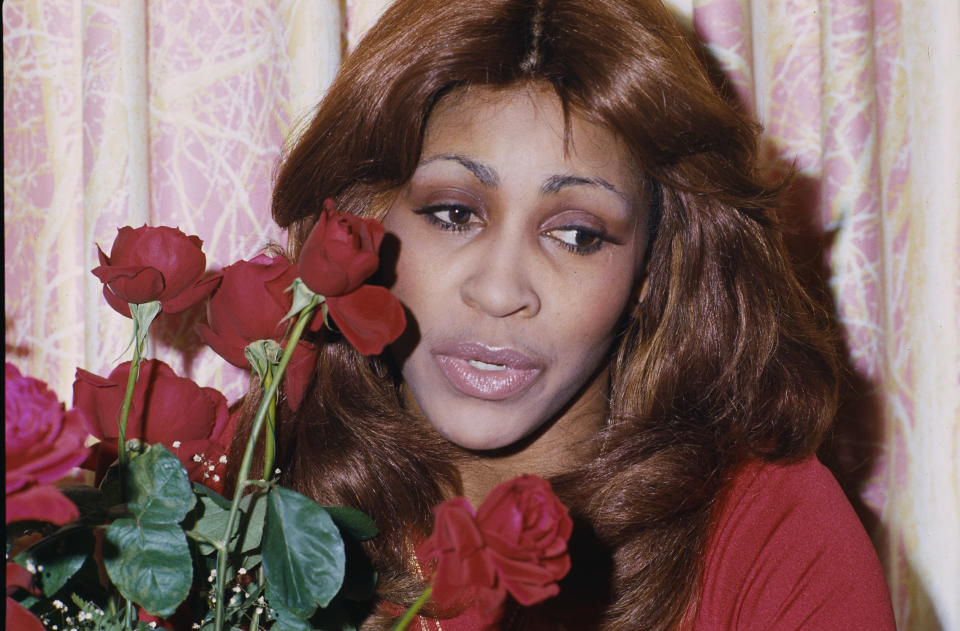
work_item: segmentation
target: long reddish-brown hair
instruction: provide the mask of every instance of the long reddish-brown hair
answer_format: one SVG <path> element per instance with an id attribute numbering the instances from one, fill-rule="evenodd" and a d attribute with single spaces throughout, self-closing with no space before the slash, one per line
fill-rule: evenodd
<path id="1" fill-rule="evenodd" d="M 469 85 L 510 86 L 533 82 L 552 85 L 567 112 L 607 126 L 629 146 L 657 223 L 646 264 L 649 289 L 625 328 L 611 361 L 611 411 L 593 460 L 552 480 L 579 523 L 573 540 L 574 569 L 556 602 L 514 615 L 515 628 L 675 629 L 694 611 L 712 508 L 737 465 L 748 459 L 791 460 L 814 452 L 835 411 L 837 368 L 825 321 L 799 286 L 784 254 L 775 215 L 783 186 L 767 184 L 757 169 L 757 126 L 717 93 L 694 46 L 657 0 L 401 0 L 389 9 L 348 58 L 306 130 L 295 140 L 277 176 L 272 210 L 279 225 L 289 229 L 291 254 L 296 254 L 325 198 L 335 198 L 341 210 L 367 215 L 383 213 L 390 195 L 410 178 L 419 160 L 425 125 L 436 101 L 452 90 Z M 363 358 L 340 340 L 326 340 L 308 397 L 297 414 L 283 413 L 278 423 L 281 482 L 323 502 L 354 506 L 374 516 L 382 531 L 365 549 L 380 573 L 379 597 L 404 606 L 422 587 L 409 568 L 411 535 L 430 532 L 430 507 L 460 489 L 454 452 L 434 434 L 410 419 L 401 404 L 396 373 L 383 358 Z M 381 607 L 367 619 L 366 627 L 377 628 L 388 619 Z"/>

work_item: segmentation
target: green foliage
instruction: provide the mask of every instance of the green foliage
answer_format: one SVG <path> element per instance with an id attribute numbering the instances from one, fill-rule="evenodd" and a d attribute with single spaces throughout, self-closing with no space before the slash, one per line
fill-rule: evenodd
<path id="1" fill-rule="evenodd" d="M 326 607 L 340 589 L 345 573 L 345 547 L 338 528 L 326 510 L 311 500 L 293 491 L 276 487 L 269 492 L 262 552 L 264 568 L 267 580 L 266 594 L 269 602 L 283 616 L 288 612 L 302 619 L 307 619 L 320 607 Z"/>
<path id="2" fill-rule="evenodd" d="M 181 522 L 197 501 L 183 465 L 163 445 L 157 444 L 149 448 L 145 453 L 132 459 L 129 465 L 126 483 L 129 512 L 142 521 L 166 524 L 173 524 Z"/>
<path id="3" fill-rule="evenodd" d="M 348 507 L 328 506 L 323 507 L 340 529 L 355 539 L 362 541 L 370 539 L 377 535 L 379 532 L 374 520 L 361 511 Z"/>
<path id="4" fill-rule="evenodd" d="M 74 527 L 65 527 L 50 537 L 43 539 L 33 546 L 19 555 L 15 561 L 25 566 L 25 560 L 29 557 L 37 569 L 37 577 L 44 595 L 49 598 L 56 594 L 83 565 L 94 549 L 94 538 L 87 529 Z"/>
<path id="5" fill-rule="evenodd" d="M 160 616 L 170 616 L 189 593 L 193 575 L 193 564 L 185 534 L 178 524 L 197 502 L 185 470 L 179 460 L 161 445 L 156 445 L 130 461 L 126 478 L 128 509 L 133 516 L 115 520 L 107 529 L 104 544 L 104 562 L 108 575 L 124 597 L 139 604 L 149 613 Z"/>

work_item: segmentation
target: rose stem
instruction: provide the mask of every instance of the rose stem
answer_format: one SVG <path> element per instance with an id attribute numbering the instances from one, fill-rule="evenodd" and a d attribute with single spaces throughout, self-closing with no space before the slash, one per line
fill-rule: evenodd
<path id="1" fill-rule="evenodd" d="M 218 550 L 217 561 L 215 631 L 221 631 L 223 627 L 225 578 L 227 566 L 226 548 L 231 538 L 239 512 L 239 507 L 248 478 L 256 442 L 265 420 L 270 401 L 275 397 L 280 379 L 288 364 L 295 348 L 320 299 L 320 295 L 314 295 L 311 301 L 301 312 L 291 334 L 290 339 L 278 364 L 276 376 L 267 387 L 256 413 L 239 470 L 228 520 L 222 540 L 223 548 Z"/>
<path id="2" fill-rule="evenodd" d="M 263 480 L 271 480 L 274 463 L 275 455 L 275 429 L 276 407 L 277 396 L 274 396 L 269 398 L 269 405 L 266 418 L 266 426 L 264 440 L 264 459 Z M 265 372 L 265 380 L 264 387 L 269 388 L 272 382 L 276 380 L 274 373 L 276 367 L 271 364 L 267 368 Z"/>
<path id="3" fill-rule="evenodd" d="M 432 592 L 432 585 L 428 585 L 424 591 L 416 601 L 405 611 L 403 615 L 391 629 L 391 631 L 401 631 L 407 628 L 410 623 L 430 597 Z"/>

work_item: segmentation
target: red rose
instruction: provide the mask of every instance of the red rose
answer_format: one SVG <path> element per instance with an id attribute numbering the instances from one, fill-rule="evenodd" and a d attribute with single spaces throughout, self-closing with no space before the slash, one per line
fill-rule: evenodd
<path id="1" fill-rule="evenodd" d="M 324 296 L 329 314 L 346 339 L 362 354 L 371 355 L 380 354 L 385 346 L 399 337 L 406 325 L 403 309 L 398 300 L 385 288 L 362 284 L 379 266 L 378 250 L 384 235 L 384 228 L 378 221 L 338 212 L 334 208 L 333 201 L 328 199 L 300 254 L 299 265 L 299 277 L 309 289 Z"/>
<path id="2" fill-rule="evenodd" d="M 202 242 L 197 236 L 188 236 L 177 229 L 164 226 L 155 227 L 145 226 L 134 229 L 127 226 L 119 229 L 108 258 L 98 246 L 98 254 L 101 265 L 91 271 L 104 283 L 104 295 L 108 303 L 122 315 L 130 317 L 128 303 L 141 304 L 157 300 L 161 301 L 161 310 L 170 313 L 180 312 L 200 301 L 216 287 L 217 278 L 201 279 L 206 266 L 206 260 L 201 248 Z"/>
<path id="3" fill-rule="evenodd" d="M 193 481 L 203 482 L 205 473 L 209 476 L 213 473 L 230 440 L 228 432 L 229 414 L 224 396 L 214 389 L 199 386 L 189 379 L 178 377 L 168 365 L 158 360 L 144 360 L 140 366 L 140 372 L 135 386 L 126 432 L 127 439 L 138 438 L 149 444 L 162 443 L 178 456 Z M 83 411 L 91 433 L 102 441 L 93 447 L 94 457 L 90 467 L 96 471 L 98 481 L 117 456 L 118 421 L 131 363 L 125 361 L 112 371 L 107 379 L 78 368 L 73 386 L 75 406 Z"/>
<path id="4" fill-rule="evenodd" d="M 58 491 L 51 483 L 63 477 L 87 458 L 88 449 L 83 446 L 88 435 L 81 412 L 75 410 L 65 411 L 64 406 L 42 381 L 22 376 L 12 364 L 7 363 L 5 369 L 5 493 L 6 523 L 23 520 L 35 520 L 63 524 L 79 517 L 76 506 Z"/>
<path id="5" fill-rule="evenodd" d="M 250 364 L 244 354 L 246 347 L 257 340 L 270 339 L 280 342 L 288 325 L 280 323 L 292 306 L 292 292 L 287 291 L 297 276 L 297 267 L 282 256 L 259 255 L 250 261 L 240 261 L 226 267 L 216 276 L 220 280 L 218 288 L 208 302 L 208 325 L 198 325 L 197 330 L 204 342 L 230 363 L 241 368 L 250 369 Z M 285 373 L 285 388 L 288 404 L 294 412 L 298 409 L 313 372 L 318 350 L 313 343 L 299 341 Z"/>
<path id="6" fill-rule="evenodd" d="M 300 277 L 309 289 L 328 298 L 346 294 L 356 289 L 377 270 L 379 263 L 378 251 L 384 235 L 384 228 L 378 221 L 336 211 L 332 200 L 328 199 L 324 203 L 320 216 L 303 246 L 300 256 Z"/>
<path id="7" fill-rule="evenodd" d="M 497 486 L 490 492 L 477 512 L 477 521 L 486 538 L 486 542 L 502 584 L 521 605 L 530 605 L 557 594 L 559 590 L 557 583 L 570 570 L 570 561 L 566 545 L 572 531 L 572 522 L 567 509 L 556 497 L 547 481 L 535 475 L 524 475 Z"/>
<path id="8" fill-rule="evenodd" d="M 432 596 L 435 601 L 445 607 L 455 604 L 478 589 L 493 589 L 496 582 L 495 569 L 487 553 L 485 540 L 476 522 L 473 508 L 465 498 L 460 497 L 442 503 L 434 509 L 435 526 L 433 535 L 420 548 L 419 555 L 425 560 L 436 558 L 437 566 L 433 583 Z"/>
<path id="9" fill-rule="evenodd" d="M 24 568 L 15 563 L 7 562 L 6 567 L 6 603 L 5 628 L 20 631 L 44 631 L 43 625 L 33 614 L 19 603 L 10 597 L 19 589 L 23 589 L 35 595 L 39 595 L 39 590 L 37 590 L 33 582 L 33 575 Z"/>
<path id="10" fill-rule="evenodd" d="M 466 499 L 458 498 L 443 503 L 434 509 L 435 522 L 434 533 L 418 550 L 418 555 L 426 561 L 437 560 L 432 586 L 432 598 L 443 608 L 471 601 L 486 624 L 491 625 L 499 618 L 505 597 L 508 592 L 522 605 L 531 605 L 559 593 L 558 581 L 570 570 L 567 542 L 572 531 L 572 521 L 567 510 L 558 500 L 545 480 L 536 476 L 525 475 L 500 484 L 491 491 L 475 515 Z"/>

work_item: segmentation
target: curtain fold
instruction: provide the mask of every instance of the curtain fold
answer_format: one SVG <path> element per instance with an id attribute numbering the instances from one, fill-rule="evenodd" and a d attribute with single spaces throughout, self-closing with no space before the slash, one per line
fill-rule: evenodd
<path id="1" fill-rule="evenodd" d="M 771 169 L 796 168 L 795 202 L 785 218 L 796 230 L 790 244 L 812 288 L 835 313 L 842 332 L 849 377 L 837 433 L 823 454 L 856 504 L 883 558 L 901 629 L 960 629 L 960 462 L 960 2 L 943 0 L 667 0 L 683 22 L 700 37 L 734 94 L 766 126 L 763 154 Z M 68 402 L 76 366 L 106 375 L 129 342 L 126 322 L 104 303 L 101 284 L 88 271 L 97 265 L 95 242 L 108 249 L 121 225 L 166 224 L 201 237 L 211 270 L 256 255 L 264 245 L 284 239 L 269 217 L 270 185 L 285 142 L 302 124 L 336 72 L 343 50 L 351 49 L 387 4 L 382 0 L 168 1 L 146 0 L 7 0 L 3 5 L 5 325 L 7 358 L 27 374 L 44 378 Z M 203 314 L 194 311 L 184 323 L 162 320 L 154 333 L 155 353 L 182 373 L 235 399 L 246 388 L 245 376 L 200 345 L 191 327 Z"/>

